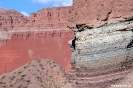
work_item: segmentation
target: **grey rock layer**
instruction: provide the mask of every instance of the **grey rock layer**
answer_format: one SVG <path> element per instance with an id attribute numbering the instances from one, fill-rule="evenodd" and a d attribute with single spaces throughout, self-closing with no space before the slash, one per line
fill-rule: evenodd
<path id="1" fill-rule="evenodd" d="M 70 42 L 69 40 L 69 42 L 72 48 L 73 52 L 72 53 L 72 60 L 71 58 L 72 69 L 76 69 L 75 70 L 77 76 L 82 76 L 86 75 L 91 76 L 95 76 L 97 75 L 108 74 L 123 71 L 129 69 L 133 67 L 133 45 L 133 21 L 126 21 L 128 22 L 124 22 L 112 24 L 97 28 L 90 29 L 82 31 L 79 31 L 75 32 L 75 39 Z"/>

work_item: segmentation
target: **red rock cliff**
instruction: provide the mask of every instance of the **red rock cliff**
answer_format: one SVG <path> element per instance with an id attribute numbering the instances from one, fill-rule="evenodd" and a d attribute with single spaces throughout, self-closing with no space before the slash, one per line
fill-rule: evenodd
<path id="1" fill-rule="evenodd" d="M 29 22 L 25 25 L 29 27 L 31 26 L 33 27 L 46 28 L 58 28 L 67 27 L 67 21 L 70 7 L 57 7 L 55 8 L 45 8 L 41 10 L 36 13 L 32 13 L 29 18 L 30 22 Z"/>
<path id="2" fill-rule="evenodd" d="M 70 7 L 58 7 L 54 8 L 49 8 L 43 9 L 37 12 L 38 13 L 33 13 L 29 16 L 31 17 L 26 17 L 19 13 L 18 12 L 9 10 L 1 9 L 1 13 L 0 14 L 1 18 L 0 22 L 2 23 L 0 27 L 0 29 L 1 29 L 7 33 L 4 34 L 7 34 L 9 41 L 10 39 L 9 43 L 6 41 L 1 40 L 0 43 L 2 45 L 7 44 L 7 45 L 0 47 L 0 74 L 14 70 L 19 67 L 20 67 L 30 61 L 36 59 L 51 59 L 53 60 L 62 66 L 67 72 L 70 67 L 70 64 L 71 52 L 70 48 L 68 44 L 68 41 L 74 38 L 74 36 L 73 32 L 69 29 L 67 29 L 67 23 L 68 15 Z M 2 31 L 0 33 L 3 34 Z"/>
<path id="3" fill-rule="evenodd" d="M 107 24 L 119 22 L 133 19 L 133 0 L 92 0 L 94 1 L 90 0 L 74 0 L 73 6 L 72 7 L 70 11 L 69 22 L 69 27 L 77 27 L 75 26 L 81 24 L 85 24 L 89 27 L 96 27 L 101 26 Z"/>
<path id="4" fill-rule="evenodd" d="M 0 29 L 9 29 L 7 30 L 13 29 L 28 28 L 46 28 L 44 29 L 49 28 L 63 28 L 65 27 L 66 29 L 67 25 L 67 21 L 70 7 L 58 7 L 54 8 L 45 8 L 41 10 L 36 13 L 33 13 L 29 16 L 31 17 L 27 17 L 18 12 L 14 10 L 10 10 L 2 9 L 1 7 L 0 12 Z"/>
<path id="5" fill-rule="evenodd" d="M 24 26 L 27 22 L 28 20 L 29 19 L 20 13 L 14 10 L 10 10 L 2 9 L 1 7 L 0 12 L 0 30 L 4 29 L 8 30 L 11 29 L 9 30 L 13 29 L 17 29 Z"/>

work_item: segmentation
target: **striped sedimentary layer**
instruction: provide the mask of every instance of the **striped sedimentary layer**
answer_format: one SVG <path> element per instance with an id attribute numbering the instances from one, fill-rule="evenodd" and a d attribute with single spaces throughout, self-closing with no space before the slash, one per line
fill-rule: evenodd
<path id="1" fill-rule="evenodd" d="M 74 69 L 76 74 L 76 76 L 86 76 L 90 77 L 95 76 L 106 74 L 116 73 L 117 72 L 124 71 L 133 67 L 133 54 L 132 56 L 133 50 L 132 46 L 133 42 L 133 21 L 126 21 L 128 22 L 123 22 L 115 24 L 112 24 L 97 28 L 89 29 L 83 31 L 79 31 L 75 32 L 75 38 L 72 42 L 71 46 L 73 47 L 72 60 L 71 58 L 72 69 Z"/>

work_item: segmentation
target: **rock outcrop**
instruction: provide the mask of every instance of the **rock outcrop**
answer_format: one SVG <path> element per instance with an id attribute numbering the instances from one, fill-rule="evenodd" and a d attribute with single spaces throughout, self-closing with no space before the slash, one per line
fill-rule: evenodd
<path id="1" fill-rule="evenodd" d="M 127 69 L 133 66 L 133 60 L 132 55 L 133 51 L 132 47 L 133 41 L 133 31 L 132 33 L 133 25 L 133 21 L 128 21 L 130 22 L 124 22 L 110 25 L 98 28 L 90 29 L 89 29 L 85 31 L 76 33 L 75 45 L 75 49 L 73 54 L 75 54 L 74 58 L 75 64 L 71 66 L 75 66 L 77 71 L 78 71 L 77 75 L 88 75 L 90 76 L 116 72 Z"/>
<path id="2" fill-rule="evenodd" d="M 122 85 L 127 86 L 132 88 L 133 85 L 131 81 L 133 80 L 132 78 L 133 74 L 132 75 L 133 69 L 133 54 L 132 56 L 133 50 L 132 46 L 133 42 L 133 1 L 131 0 L 126 1 L 124 0 L 93 0 L 95 1 L 87 0 L 74 0 L 73 6 L 70 10 L 69 20 L 68 24 L 69 28 L 75 31 L 75 37 L 73 40 L 69 41 L 69 43 L 72 49 L 71 66 L 70 77 L 70 81 L 74 84 L 73 88 L 114 88 L 115 85 Z"/>
<path id="3" fill-rule="evenodd" d="M 71 60 L 72 70 L 76 70 L 72 73 L 75 74 L 73 77 L 74 78 L 70 77 L 70 78 L 75 79 L 77 83 L 78 88 L 93 88 L 96 86 L 99 88 L 102 86 L 104 86 L 101 88 L 106 88 L 107 88 L 112 85 L 119 80 L 120 81 L 122 81 L 126 75 L 132 71 L 133 67 L 133 54 L 132 56 L 133 50 L 133 31 L 132 33 L 133 25 L 133 21 L 126 21 L 128 22 L 123 22 L 112 24 L 105 26 L 97 28 L 89 29 L 80 32 L 76 32 L 75 37 L 75 39 L 71 41 L 71 45 L 73 49 L 72 56 Z"/>
<path id="4" fill-rule="evenodd" d="M 113 23 L 121 22 L 124 21 L 133 19 L 133 0 L 92 0 L 94 1 L 90 0 L 74 0 L 73 5 L 70 11 L 69 20 L 69 26 L 70 28 L 74 28 L 79 25 L 79 26 L 81 25 L 85 25 L 89 28 L 97 27 L 108 24 Z"/>

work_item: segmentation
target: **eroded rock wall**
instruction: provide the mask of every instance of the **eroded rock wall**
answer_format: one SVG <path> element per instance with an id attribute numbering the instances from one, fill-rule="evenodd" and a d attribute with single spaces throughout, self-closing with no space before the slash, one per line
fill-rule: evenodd
<path id="1" fill-rule="evenodd" d="M 90 0 L 74 0 L 73 6 L 72 7 L 70 11 L 69 20 L 69 24 L 68 24 L 70 28 L 74 28 L 78 26 L 79 25 L 83 24 L 87 25 L 88 28 L 98 27 L 106 24 L 115 23 L 119 22 L 133 19 L 133 0 L 92 0 L 94 1 Z"/>

